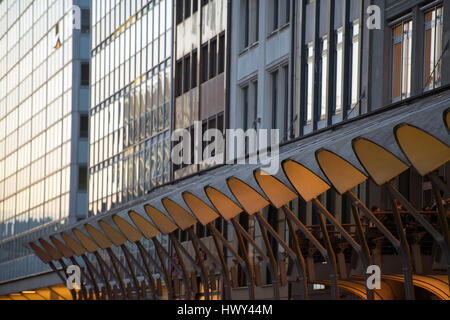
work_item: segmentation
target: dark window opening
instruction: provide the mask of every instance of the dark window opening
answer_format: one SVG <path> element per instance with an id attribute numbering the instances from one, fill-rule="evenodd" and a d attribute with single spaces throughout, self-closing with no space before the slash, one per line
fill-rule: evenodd
<path id="1" fill-rule="evenodd" d="M 202 46 L 201 51 L 201 83 L 203 83 L 207 81 L 208 79 L 208 44 L 206 44 Z"/>
<path id="2" fill-rule="evenodd" d="M 198 60 L 198 56 L 197 51 L 194 51 L 192 55 L 192 68 L 191 75 L 192 73 L 191 84 L 191 89 L 198 87 L 197 86 L 197 76 Z"/>
<path id="3" fill-rule="evenodd" d="M 225 35 L 224 33 L 219 36 L 219 54 L 218 69 L 218 73 L 221 74 L 225 71 Z"/>
<path id="4" fill-rule="evenodd" d="M 212 41 L 211 39 L 210 50 L 210 59 L 209 64 L 210 66 L 209 79 L 213 79 L 217 74 L 217 39 L 213 39 Z"/>
<path id="5" fill-rule="evenodd" d="M 186 19 L 190 17 L 191 13 L 191 1 L 193 0 L 185 0 L 184 3 L 184 19 Z"/>
<path id="6" fill-rule="evenodd" d="M 84 33 L 89 33 L 90 31 L 90 26 L 91 22 L 90 11 L 89 9 L 82 9 L 81 14 L 81 32 Z"/>
<path id="7" fill-rule="evenodd" d="M 81 115 L 80 118 L 80 138 L 88 138 L 89 132 L 89 119 L 88 115 Z"/>
<path id="8" fill-rule="evenodd" d="M 87 166 L 80 166 L 79 169 L 78 186 L 78 190 L 81 191 L 87 191 L 88 185 L 88 171 Z"/>
<path id="9" fill-rule="evenodd" d="M 89 63 L 82 63 L 81 66 L 81 85 L 83 86 L 87 86 L 89 85 L 90 73 L 90 67 Z"/>
<path id="10" fill-rule="evenodd" d="M 184 0 L 177 0 L 176 7 L 176 23 L 178 24 L 182 22 L 183 20 L 183 4 Z"/>
<path id="11" fill-rule="evenodd" d="M 175 67 L 175 96 L 178 97 L 182 94 L 182 70 L 183 62 L 182 60 L 178 60 Z"/>
<path id="12" fill-rule="evenodd" d="M 184 82 L 183 87 L 184 87 L 183 92 L 184 93 L 188 92 L 190 90 L 191 80 L 191 60 L 190 56 L 187 56 L 184 60 L 184 70 L 183 79 L 184 77 L 183 84 Z"/>

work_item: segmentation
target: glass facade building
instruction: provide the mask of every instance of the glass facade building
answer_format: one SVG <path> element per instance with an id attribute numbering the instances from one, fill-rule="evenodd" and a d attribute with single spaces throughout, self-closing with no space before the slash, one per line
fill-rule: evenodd
<path id="1" fill-rule="evenodd" d="M 91 215 L 103 213 L 121 204 L 140 197 L 152 189 L 169 181 L 170 177 L 170 156 L 172 44 L 172 25 L 173 5 L 171 0 L 144 1 L 138 0 L 105 1 L 95 0 L 92 4 L 92 60 L 90 128 L 89 211 Z"/>
<path id="2" fill-rule="evenodd" d="M 20 0 L 0 0 L 0 282 L 40 272 L 48 269 L 24 246 L 31 237 L 49 232 L 57 227 L 85 217 L 87 209 L 87 176 L 88 142 L 86 132 L 89 103 L 89 87 L 85 80 L 89 78 L 89 56 L 90 38 L 89 27 L 90 1 Z"/>

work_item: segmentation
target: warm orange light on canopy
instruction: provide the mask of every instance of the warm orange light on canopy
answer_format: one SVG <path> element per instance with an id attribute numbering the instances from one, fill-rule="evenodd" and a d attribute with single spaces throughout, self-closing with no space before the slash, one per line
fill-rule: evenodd
<path id="1" fill-rule="evenodd" d="M 422 130 L 409 125 L 404 125 L 398 128 L 397 128 L 395 133 L 399 144 L 403 152 L 411 163 L 422 176 L 424 176 L 445 164 L 450 160 L 450 150 L 447 145 L 446 145 L 434 137 Z"/>
<path id="2" fill-rule="evenodd" d="M 205 226 L 219 218 L 219 215 L 208 205 L 203 201 L 194 195 L 188 192 L 183 193 L 183 198 L 187 205 L 203 226 Z"/>
<path id="3" fill-rule="evenodd" d="M 248 214 L 253 215 L 270 205 L 270 204 L 267 200 L 251 187 L 237 178 L 230 178 L 227 182 L 229 187 L 233 194 Z"/>
<path id="4" fill-rule="evenodd" d="M 367 180 L 367 177 L 359 170 L 347 161 L 335 154 L 327 150 L 323 150 L 316 153 L 317 160 L 322 170 L 328 179 L 339 193 L 343 194 L 351 190 L 362 183 Z"/>
<path id="5" fill-rule="evenodd" d="M 353 146 L 356 155 L 361 163 L 372 178 L 379 186 L 381 186 L 390 181 L 409 169 L 407 165 L 397 157 L 380 146 L 366 139 L 361 138 L 354 141 Z"/>
<path id="6" fill-rule="evenodd" d="M 244 211 L 238 206 L 229 198 L 221 192 L 211 187 L 206 187 L 205 192 L 213 205 L 226 221 L 230 221 L 232 219 L 236 217 Z"/>
<path id="7" fill-rule="evenodd" d="M 329 190 L 330 186 L 326 182 L 311 171 L 302 165 L 292 160 L 289 160 L 283 163 L 283 169 L 290 182 L 296 190 L 307 203 Z"/>
<path id="8" fill-rule="evenodd" d="M 278 209 L 294 200 L 298 198 L 297 194 L 296 194 L 284 184 L 273 176 L 267 174 L 260 170 L 257 170 L 254 175 L 259 185 L 266 195 L 270 200 L 273 204 Z"/>

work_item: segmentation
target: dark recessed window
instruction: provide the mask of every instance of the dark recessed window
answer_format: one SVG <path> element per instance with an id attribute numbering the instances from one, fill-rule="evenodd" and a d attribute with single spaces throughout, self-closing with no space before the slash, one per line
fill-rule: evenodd
<path id="1" fill-rule="evenodd" d="M 80 166 L 79 169 L 78 186 L 78 190 L 81 191 L 87 191 L 88 185 L 88 171 L 87 166 Z"/>
<path id="2" fill-rule="evenodd" d="M 218 70 L 219 75 L 225 71 L 225 35 L 224 33 L 219 36 L 219 53 Z"/>
<path id="3" fill-rule="evenodd" d="M 90 73 L 90 68 L 89 63 L 82 63 L 81 66 L 81 85 L 83 86 L 87 86 L 89 85 Z"/>
<path id="4" fill-rule="evenodd" d="M 191 80 L 191 60 L 190 56 L 187 56 L 184 60 L 184 67 L 183 78 L 184 78 L 183 82 L 184 90 L 183 88 L 183 93 L 185 93 L 190 90 Z"/>
<path id="5" fill-rule="evenodd" d="M 201 83 L 203 83 L 207 81 L 208 79 L 208 44 L 206 44 L 202 46 L 201 51 Z"/>
<path id="6" fill-rule="evenodd" d="M 89 119 L 88 115 L 81 115 L 80 118 L 80 138 L 88 138 L 89 130 Z"/>
<path id="7" fill-rule="evenodd" d="M 209 72 L 209 79 L 216 77 L 217 73 L 217 39 L 212 39 L 214 40 L 211 40 L 210 47 Z"/>
<path id="8" fill-rule="evenodd" d="M 81 14 L 81 32 L 84 33 L 89 33 L 90 31 L 90 18 L 91 20 L 90 14 L 90 10 L 88 9 L 82 9 Z"/>
<path id="9" fill-rule="evenodd" d="M 183 60 L 178 60 L 180 61 L 177 61 L 175 69 L 175 96 L 177 97 L 181 95 L 182 93 L 182 82 L 183 76 L 182 78 L 182 73 L 183 67 L 182 69 L 183 64 Z"/>
<path id="10" fill-rule="evenodd" d="M 198 56 L 197 51 L 194 51 L 192 55 L 192 63 L 191 88 L 192 89 L 197 87 L 197 76 L 198 60 Z"/>

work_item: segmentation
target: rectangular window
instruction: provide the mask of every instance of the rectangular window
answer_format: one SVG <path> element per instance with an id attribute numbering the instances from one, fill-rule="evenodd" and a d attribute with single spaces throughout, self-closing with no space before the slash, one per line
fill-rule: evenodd
<path id="1" fill-rule="evenodd" d="M 80 138 L 88 138 L 89 132 L 89 119 L 88 115 L 80 115 Z"/>
<path id="2" fill-rule="evenodd" d="M 279 74 L 278 70 L 271 74 L 272 92 L 272 128 L 276 129 L 277 128 L 279 127 L 277 125 L 278 121 L 278 74 Z"/>
<path id="3" fill-rule="evenodd" d="M 225 60 L 226 52 L 225 48 L 226 44 L 225 37 L 225 33 L 222 33 L 219 37 L 219 50 L 218 73 L 221 74 L 225 71 Z"/>
<path id="4" fill-rule="evenodd" d="M 360 26 L 359 21 L 355 21 L 353 25 L 353 29 L 352 48 L 351 53 L 352 57 L 351 70 L 351 108 L 355 107 L 358 103 L 359 99 L 359 79 L 360 71 L 359 73 L 360 59 L 359 53 L 360 51 Z"/>
<path id="5" fill-rule="evenodd" d="M 197 77 L 198 59 L 198 55 L 196 49 L 192 54 L 192 71 L 191 78 L 192 76 L 191 83 L 191 89 L 196 88 L 197 86 Z"/>
<path id="6" fill-rule="evenodd" d="M 175 68 L 175 96 L 178 97 L 182 95 L 182 82 L 183 78 L 182 75 L 183 65 L 183 61 L 182 59 L 178 61 L 177 62 Z"/>
<path id="7" fill-rule="evenodd" d="M 277 30 L 279 26 L 279 0 L 272 0 L 273 6 L 273 12 L 272 10 L 273 16 L 273 21 L 272 30 Z M 281 0 L 284 1 L 286 0 Z"/>
<path id="8" fill-rule="evenodd" d="M 216 38 L 212 40 L 211 41 L 210 46 L 210 50 L 209 69 L 209 79 L 213 79 L 217 74 L 217 40 Z"/>
<path id="9" fill-rule="evenodd" d="M 204 44 L 201 49 L 201 55 L 200 60 L 201 58 L 201 83 L 203 83 L 207 81 L 208 79 L 208 44 Z"/>
<path id="10" fill-rule="evenodd" d="M 243 37 L 243 48 L 245 49 L 259 40 L 259 0 L 245 0 L 241 2 L 243 6 L 242 8 L 243 16 L 243 28 L 244 32 Z"/>
<path id="11" fill-rule="evenodd" d="M 337 31 L 336 44 L 336 59 L 335 63 L 336 67 L 335 91 L 335 113 L 337 114 L 341 112 L 343 107 L 343 49 L 343 29 L 341 28 Z"/>
<path id="12" fill-rule="evenodd" d="M 89 63 L 85 63 L 87 62 L 81 64 L 81 85 L 84 86 L 89 86 L 90 76 L 90 67 Z"/>
<path id="13" fill-rule="evenodd" d="M 176 20 L 177 24 L 181 23 L 183 20 L 183 14 L 184 0 L 177 0 L 176 7 Z"/>
<path id="14" fill-rule="evenodd" d="M 188 56 L 184 58 L 183 83 L 183 93 L 185 93 L 189 91 L 190 90 L 191 80 L 191 58 L 192 57 Z"/>
<path id="15" fill-rule="evenodd" d="M 424 59 L 425 57 L 424 66 L 424 87 L 426 91 L 441 86 L 441 81 L 442 63 L 441 59 L 443 52 L 443 48 L 442 44 L 443 40 L 443 7 L 439 6 L 429 11 L 425 15 L 425 50 Z"/>
<path id="16" fill-rule="evenodd" d="M 405 22 L 393 28 L 393 47 L 392 53 L 393 57 L 392 64 L 392 100 L 395 102 L 410 97 L 411 89 L 412 45 L 412 21 L 410 20 Z"/>
<path id="17" fill-rule="evenodd" d="M 87 166 L 80 166 L 79 169 L 78 186 L 78 190 L 81 191 L 87 191 L 88 185 L 88 171 Z"/>
<path id="18" fill-rule="evenodd" d="M 307 108 L 306 113 L 306 121 L 307 123 L 311 123 L 313 119 L 314 105 L 314 97 L 313 99 L 314 91 L 314 50 L 313 43 L 309 43 L 311 44 L 308 44 L 307 52 L 308 56 L 307 65 L 308 65 L 307 72 L 307 85 L 306 100 L 307 98 L 306 105 Z"/>
<path id="19" fill-rule="evenodd" d="M 190 17 L 191 13 L 191 1 L 193 0 L 185 0 L 184 3 L 184 19 L 186 19 Z"/>
<path id="20" fill-rule="evenodd" d="M 91 18 L 89 9 L 82 9 L 81 14 L 81 32 L 84 33 L 89 33 L 90 31 Z"/>
<path id="21" fill-rule="evenodd" d="M 327 114 L 328 104 L 328 38 L 324 37 L 322 40 L 322 45 L 321 70 L 320 77 L 321 75 L 320 83 L 321 87 L 320 106 L 321 106 L 320 111 L 320 116 L 321 120 L 324 120 Z"/>

